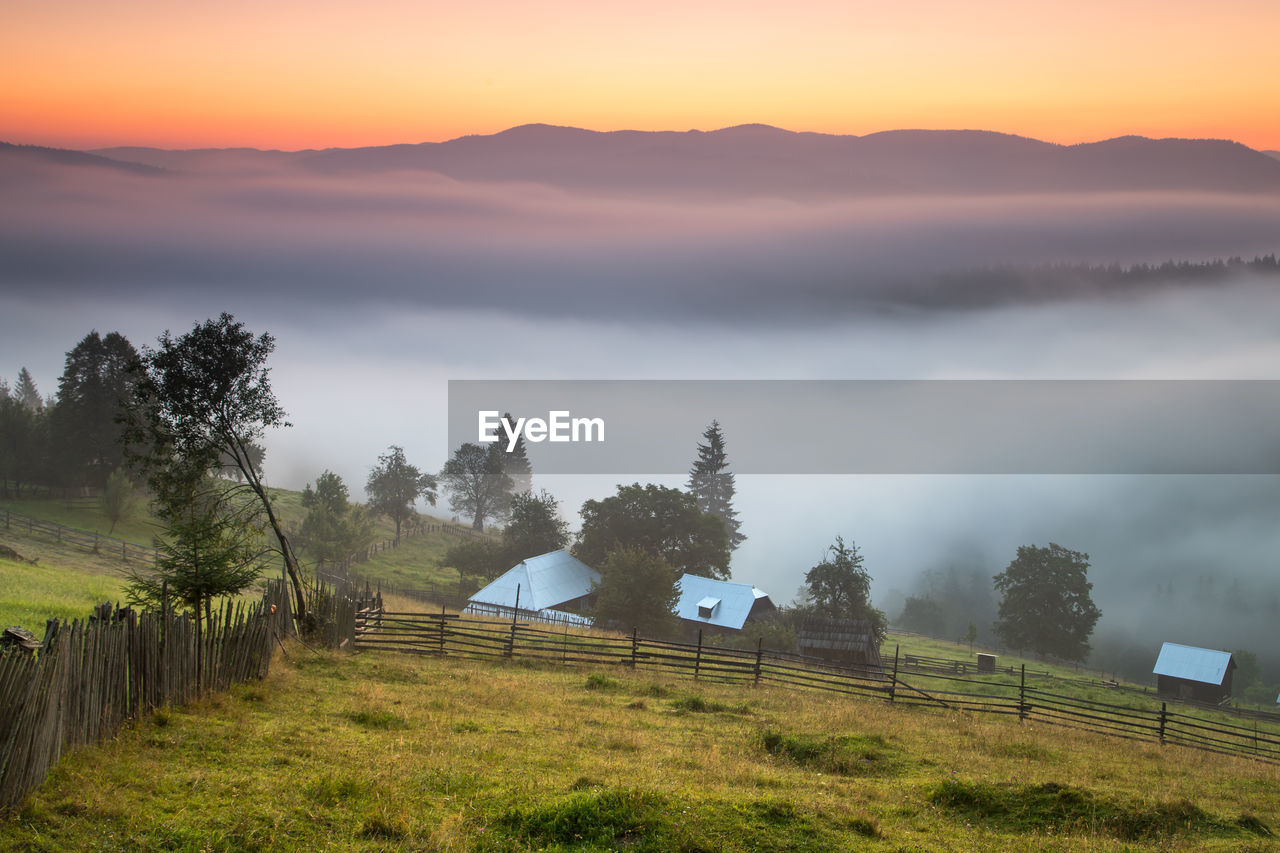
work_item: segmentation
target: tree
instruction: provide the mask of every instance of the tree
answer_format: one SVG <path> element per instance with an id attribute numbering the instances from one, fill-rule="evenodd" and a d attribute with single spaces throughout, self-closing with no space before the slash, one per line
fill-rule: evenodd
<path id="1" fill-rule="evenodd" d="M 905 631 L 939 637 L 944 635 L 946 628 L 946 620 L 942 608 L 937 601 L 928 596 L 908 596 L 905 602 L 903 608 L 896 621 L 897 626 Z"/>
<path id="2" fill-rule="evenodd" d="M 212 618 L 212 600 L 237 595 L 261 575 L 267 551 L 263 545 L 262 507 L 255 497 L 242 494 L 245 488 L 212 479 L 201 465 L 173 464 L 151 479 L 156 492 L 155 511 L 166 531 L 154 540 L 159 556 L 155 570 L 132 569 L 127 584 L 128 601 L 139 606 L 162 605 L 175 601 L 193 615 L 195 621 L 198 678 L 204 675 L 200 657 L 203 653 L 202 626 Z"/>
<path id="3" fill-rule="evenodd" d="M 998 618 L 993 627 L 997 635 L 1012 648 L 1031 649 L 1039 656 L 1052 655 L 1064 660 L 1083 661 L 1091 650 L 1088 640 L 1101 613 L 1089 597 L 1092 584 L 1087 581 L 1089 555 L 1050 543 L 1049 547 L 1019 546 L 1016 557 L 1001 574 L 994 576 L 994 588 L 1003 595 L 998 608 Z"/>
<path id="4" fill-rule="evenodd" d="M 13 481 L 16 497 L 21 497 L 23 485 L 49 484 L 49 441 L 48 414 L 27 371 L 24 367 L 21 374 L 26 378 L 11 393 L 5 385 L 6 394 L 0 395 L 0 477 L 3 481 L 3 495 L 8 496 L 8 482 Z M 22 385 L 27 385 L 27 391 L 23 392 Z"/>
<path id="5" fill-rule="evenodd" d="M 692 495 L 678 490 L 651 484 L 643 486 L 638 483 L 628 486 L 619 486 L 617 495 L 599 501 L 587 500 L 582 507 L 583 524 L 574 554 L 589 565 L 597 566 L 605 561 L 610 553 L 620 547 L 642 550 L 661 559 L 672 567 L 676 578 L 685 573 L 720 579 L 729 579 L 730 550 L 724 527 L 719 518 L 700 511 Z"/>
<path id="6" fill-rule="evenodd" d="M 439 475 L 441 487 L 448 495 L 451 506 L 461 514 L 471 516 L 473 529 L 483 530 L 486 519 L 503 519 L 509 510 L 509 498 L 512 482 L 510 477 L 503 472 L 502 457 L 477 444 L 463 443 L 445 464 Z"/>
<path id="7" fill-rule="evenodd" d="M 434 506 L 437 499 L 437 482 L 434 476 L 422 473 L 418 468 L 408 463 L 402 447 L 389 446 L 388 452 L 378 457 L 379 464 L 370 473 L 366 486 L 370 509 L 393 520 L 396 526 L 396 539 L 400 539 L 402 523 L 415 515 L 413 505 L 420 496 Z"/>
<path id="8" fill-rule="evenodd" d="M 125 462 L 121 422 L 122 414 L 134 405 L 134 366 L 140 356 L 132 344 L 121 334 L 114 331 L 103 337 L 93 330 L 67 354 L 51 424 L 56 452 L 68 480 L 103 488 L 108 477 Z"/>
<path id="9" fill-rule="evenodd" d="M 126 414 L 126 441 L 138 448 L 129 450 L 132 459 L 146 474 L 155 491 L 155 479 L 173 465 L 209 472 L 220 468 L 224 456 L 234 464 L 265 513 L 293 586 L 298 616 L 307 616 L 306 601 L 296 555 L 274 510 L 258 466 L 254 463 L 250 447 L 269 428 L 290 426 L 271 389 L 266 361 L 274 349 L 274 337 L 265 333 L 256 337 L 226 312 L 216 320 L 208 320 L 176 339 L 167 331 L 158 339 L 158 349 L 145 348 L 136 366 L 137 405 Z"/>
<path id="10" fill-rule="evenodd" d="M 488 539 L 464 540 L 450 547 L 445 554 L 443 564 L 458 570 L 460 576 L 479 576 L 487 582 L 496 579 L 518 562 L 509 560 L 509 550 L 502 543 Z"/>
<path id="11" fill-rule="evenodd" d="M 18 472 L 23 452 L 29 414 L 11 394 L 7 383 L 0 379 L 0 498 L 9 498 L 9 483 L 12 478 L 20 494 L 20 483 Z"/>
<path id="12" fill-rule="evenodd" d="M 832 619 L 869 621 L 879 641 L 883 641 L 888 629 L 885 614 L 871 605 L 870 596 L 871 577 L 863 565 L 863 558 L 854 542 L 846 546 L 841 536 L 837 536 L 834 543 L 826 549 L 825 558 L 806 573 L 803 590 L 806 601 L 804 608 L 814 615 Z"/>
<path id="13" fill-rule="evenodd" d="M 725 527 L 730 549 L 735 550 L 747 538 L 739 531 L 740 525 L 732 505 L 735 489 L 735 476 L 726 470 L 728 466 L 721 426 L 714 419 L 703 435 L 707 443 L 698 445 L 698 458 L 691 469 L 687 486 L 688 491 L 693 494 L 701 511 L 717 516 Z"/>
<path id="14" fill-rule="evenodd" d="M 498 440 L 489 445 L 489 453 L 496 457 L 495 466 L 512 481 L 508 491 L 512 496 L 531 491 L 532 480 L 531 467 L 527 455 L 523 433 L 517 434 L 514 446 L 508 451 L 508 440 L 504 431 L 499 429 Z M 510 413 L 505 413 L 503 417 L 507 423 L 515 423 Z"/>
<path id="15" fill-rule="evenodd" d="M 367 544 L 372 539 L 373 520 L 363 508 L 351 505 L 347 488 L 341 477 L 326 469 L 316 480 L 314 490 L 309 482 L 302 492 L 301 503 L 308 511 L 299 531 L 300 542 L 312 555 L 322 560 L 337 562 L 345 559 Z"/>
<path id="16" fill-rule="evenodd" d="M 559 502 L 549 493 L 543 489 L 537 496 L 528 491 L 516 494 L 511 500 L 511 517 L 503 532 L 503 544 L 508 555 L 513 558 L 512 565 L 520 560 L 565 548 L 569 541 L 568 524 L 559 516 Z"/>
<path id="17" fill-rule="evenodd" d="M 224 453 L 220 458 L 218 472 L 220 476 L 229 477 L 239 482 L 244 482 L 244 476 L 234 458 L 230 454 Z M 262 470 L 265 461 L 266 449 L 256 441 L 250 441 L 245 444 L 244 452 L 256 470 Z"/>
<path id="18" fill-rule="evenodd" d="M 116 468 L 108 477 L 100 499 L 104 514 L 111 523 L 108 533 L 109 536 L 120 521 L 131 514 L 137 502 L 134 483 L 123 468 Z"/>
<path id="19" fill-rule="evenodd" d="M 676 624 L 674 609 L 679 597 L 676 574 L 671 565 L 652 553 L 641 548 L 622 546 L 610 552 L 607 558 L 596 566 L 602 578 L 594 588 L 596 598 L 591 612 L 598 626 L 612 624 L 624 629 L 630 628 L 650 636 L 666 636 Z"/>
<path id="20" fill-rule="evenodd" d="M 29 412 L 38 413 L 44 409 L 44 402 L 39 393 L 31 375 L 25 366 L 20 369 L 16 387 L 13 390 L 14 399 Z"/>

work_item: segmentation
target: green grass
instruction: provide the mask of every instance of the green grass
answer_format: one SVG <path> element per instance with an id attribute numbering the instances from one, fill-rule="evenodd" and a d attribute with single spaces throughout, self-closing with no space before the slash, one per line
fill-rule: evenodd
<path id="1" fill-rule="evenodd" d="M 362 576 L 391 585 L 419 589 L 434 585 L 454 590 L 460 580 L 457 569 L 444 566 L 444 557 L 449 548 L 463 540 L 455 536 L 435 532 L 403 539 L 400 547 L 380 553 L 353 568 Z M 0 502 L 0 507 L 71 528 L 106 535 L 109 525 L 97 500 L 87 499 L 64 500 L 59 498 L 42 497 Z M 158 530 L 144 503 L 139 503 L 131 515 L 117 526 L 113 537 L 149 546 Z M 268 490 L 277 513 L 287 529 L 297 529 L 307 512 L 301 502 L 301 492 L 274 488 Z M 394 524 L 385 518 L 377 518 L 374 530 L 374 541 L 393 540 L 395 533 Z M 423 515 L 425 523 L 445 523 L 440 519 Z M 76 564 L 80 559 L 72 557 L 60 560 L 65 564 Z M 21 531 L 15 527 L 11 532 L 16 535 Z M 311 563 L 303 552 L 304 562 Z"/>
<path id="2" fill-rule="evenodd" d="M 698 700 L 731 712 L 694 712 L 680 708 L 692 684 L 619 669 L 535 668 L 508 662 L 371 653 L 342 657 L 291 647 L 266 682 L 246 685 L 189 707 L 168 709 L 126 729 L 116 740 L 66 757 L 43 787 L 0 823 L 0 849 L 31 851 L 79 850 L 628 851 L 1025 850 L 1086 851 L 1155 850 L 1280 850 L 1280 767 L 988 717 L 774 688 L 698 684 Z"/>
<path id="3" fill-rule="evenodd" d="M 114 531 L 110 532 L 111 524 L 103 512 L 99 501 L 91 499 L 66 500 L 59 498 L 41 497 L 18 500 L 0 500 L 0 510 L 6 509 L 41 520 L 71 528 L 123 540 L 140 545 L 149 546 L 158 530 L 146 507 L 145 502 L 139 499 L 133 511 L 116 525 Z M 3 515 L 0 511 L 0 522 Z"/>
<path id="4" fill-rule="evenodd" d="M 66 620 L 87 618 L 94 606 L 107 601 L 123 601 L 123 581 L 122 577 L 92 571 L 69 569 L 61 566 L 41 564 L 34 565 L 0 558 L 0 629 L 15 625 L 24 626 L 38 638 L 44 637 L 46 621 L 51 618 Z M 19 553 L 27 554 L 19 547 Z"/>

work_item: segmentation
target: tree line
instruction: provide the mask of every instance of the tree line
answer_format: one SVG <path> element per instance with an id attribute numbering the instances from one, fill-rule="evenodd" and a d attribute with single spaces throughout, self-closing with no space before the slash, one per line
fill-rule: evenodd
<path id="1" fill-rule="evenodd" d="M 532 470 L 521 438 L 511 446 L 462 444 L 435 475 L 412 465 L 399 445 L 380 455 L 365 484 L 368 506 L 353 505 L 343 479 L 327 469 L 301 494 L 306 516 L 295 535 L 285 529 L 264 482 L 262 439 L 267 429 L 290 426 L 271 389 L 267 360 L 275 348 L 272 335 L 256 335 L 225 313 L 176 336 L 166 331 L 154 346 L 137 350 L 121 334 L 90 332 L 68 353 L 56 396 L 44 400 L 24 367 L 13 387 L 0 383 L 0 494 L 8 498 L 34 486 L 76 493 L 99 491 L 104 499 L 142 485 L 163 528 L 155 543 L 161 554 L 156 570 L 136 571 L 129 594 L 140 603 L 170 598 L 199 616 L 210 613 L 213 598 L 234 594 L 256 579 L 270 560 L 281 559 L 293 585 L 298 614 L 308 615 L 295 537 L 315 559 L 342 559 L 369 543 L 375 515 L 392 520 L 399 538 L 419 498 L 434 506 L 441 493 L 480 530 L 493 521 L 504 525 L 500 538 L 460 543 L 447 553 L 446 564 L 489 580 L 525 558 L 570 546 L 570 534 L 554 495 L 532 491 Z M 713 420 L 701 437 L 685 490 L 640 483 L 618 486 L 616 495 L 584 503 L 573 553 L 602 573 L 593 611 L 599 621 L 658 631 L 672 626 L 678 579 L 685 573 L 728 580 L 731 554 L 746 540 L 732 503 L 736 491 L 720 423 Z M 1046 550 L 1028 545 L 994 582 L 1002 597 L 994 630 L 1011 645 L 1071 660 L 1083 659 L 1098 612 L 1089 597 L 1088 557 L 1052 543 Z M 888 620 L 870 601 L 871 578 L 856 545 L 838 536 L 807 574 L 792 614 L 867 620 L 882 638 Z M 903 615 L 928 609 L 928 600 L 909 599 Z"/>

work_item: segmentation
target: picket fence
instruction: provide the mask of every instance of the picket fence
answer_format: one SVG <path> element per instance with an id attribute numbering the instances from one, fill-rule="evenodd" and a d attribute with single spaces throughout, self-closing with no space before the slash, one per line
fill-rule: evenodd
<path id="1" fill-rule="evenodd" d="M 37 787 L 64 752 L 113 737 L 123 723 L 165 705 L 180 705 L 194 700 L 204 692 L 229 688 L 234 683 L 267 676 L 274 642 L 291 626 L 290 597 L 284 583 L 272 580 L 263 601 L 248 608 L 242 603 L 225 607 L 203 626 L 198 643 L 194 619 L 166 608 L 161 611 L 139 611 L 104 603 L 90 617 L 65 624 L 50 619 L 41 648 L 36 654 L 11 649 L 0 653 L 0 810 L 16 805 L 27 792 Z"/>

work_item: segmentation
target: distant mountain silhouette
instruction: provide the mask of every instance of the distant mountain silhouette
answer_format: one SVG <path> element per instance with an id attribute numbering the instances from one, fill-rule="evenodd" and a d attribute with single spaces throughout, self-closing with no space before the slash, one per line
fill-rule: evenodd
<path id="1" fill-rule="evenodd" d="M 578 189 L 612 191 L 673 191 L 773 195 L 833 195 L 1157 190 L 1280 191 L 1280 162 L 1230 141 L 1124 138 L 1067 147 L 994 132 L 899 130 L 860 137 L 791 132 L 756 124 L 708 132 L 598 132 L 531 124 L 488 136 L 469 136 L 441 143 L 323 151 L 299 155 L 300 165 L 322 171 L 424 169 L 467 181 L 528 181 Z"/>
<path id="2" fill-rule="evenodd" d="M 164 170 L 155 166 L 117 160 L 108 157 L 72 150 L 13 144 L 0 142 L 0 165 L 11 166 L 78 166 L 109 169 L 137 174 L 155 175 L 162 174 Z"/>
<path id="3" fill-rule="evenodd" d="M 1280 160 L 1280 150 L 1265 150 L 1260 152 L 1276 159 Z"/>
<path id="4" fill-rule="evenodd" d="M 486 135 L 466 136 L 444 142 L 290 152 L 229 149 L 174 151 L 146 148 L 111 148 L 74 156 L 194 172 L 257 172 L 287 168 L 304 172 L 355 174 L 401 170 L 431 171 L 460 181 L 527 182 L 597 193 L 681 193 L 716 196 L 832 197 L 895 194 L 994 194 L 1050 192 L 1151 191 L 1280 192 L 1279 159 L 1230 141 L 1124 137 L 1069 147 L 1006 134 L 967 130 L 896 130 L 859 137 L 787 131 L 764 125 L 746 125 L 707 132 L 595 131 L 535 124 Z"/>
<path id="5" fill-rule="evenodd" d="M 275 170 L 295 162 L 301 157 L 315 152 L 306 151 L 291 152 L 245 148 L 169 150 L 155 148 L 126 146 L 93 150 L 92 154 L 118 161 L 146 165 L 173 171 L 250 173 Z"/>

